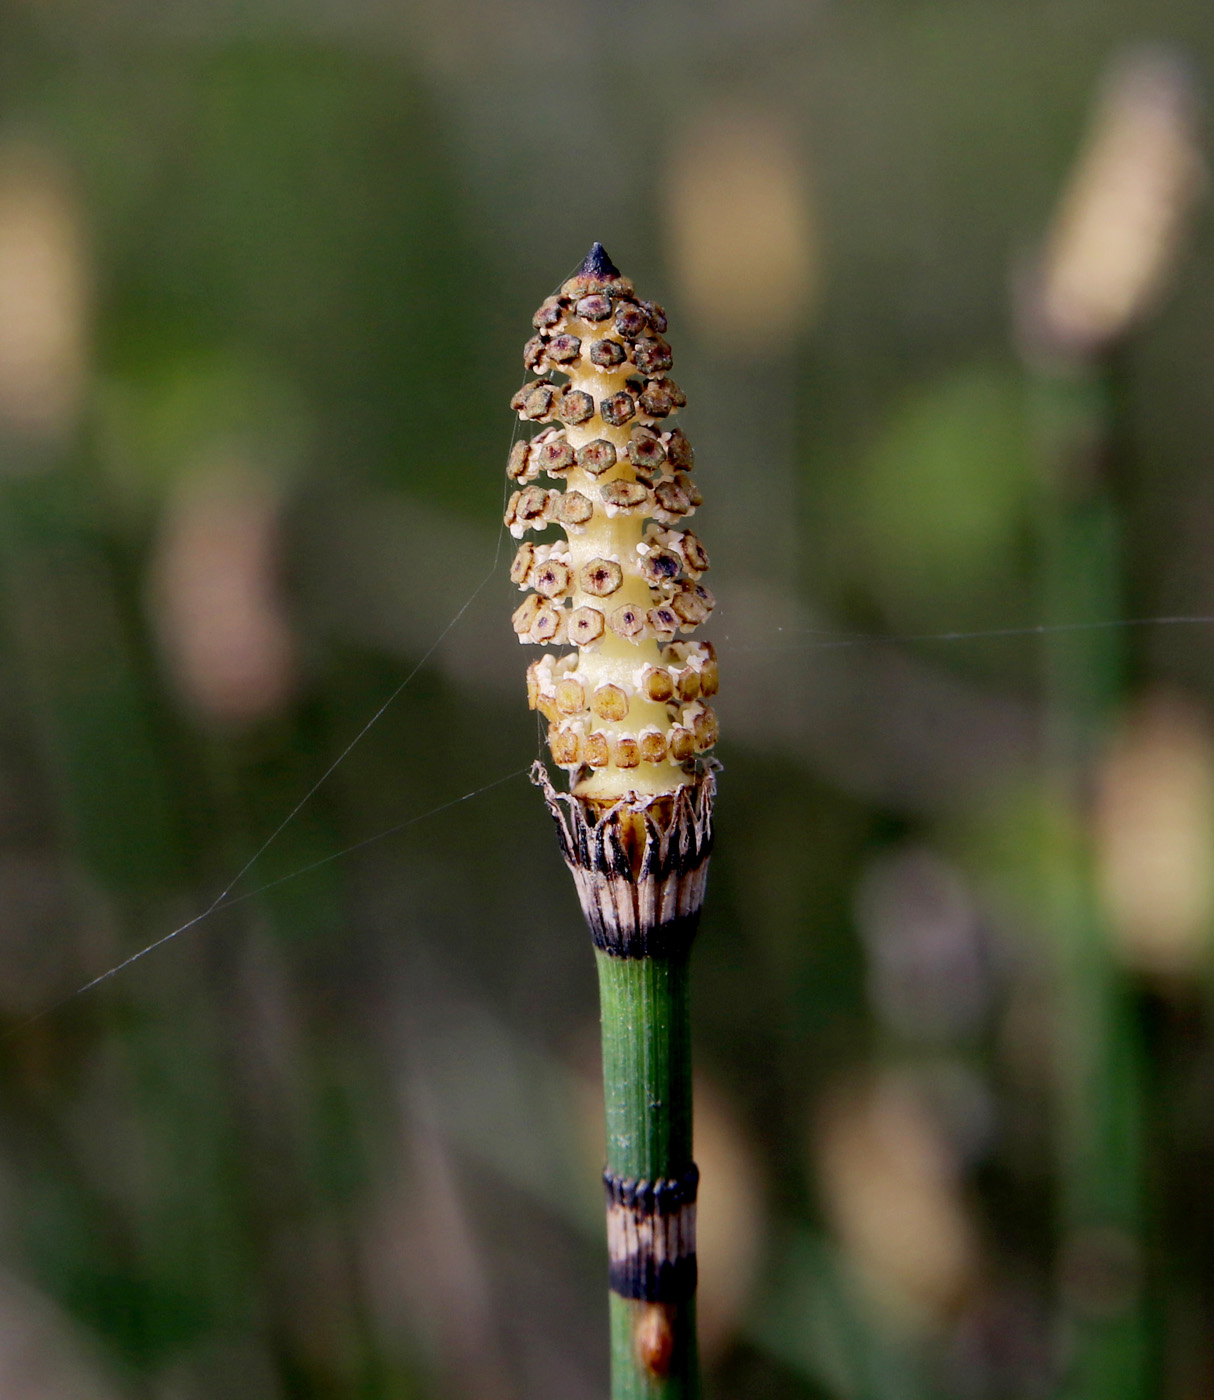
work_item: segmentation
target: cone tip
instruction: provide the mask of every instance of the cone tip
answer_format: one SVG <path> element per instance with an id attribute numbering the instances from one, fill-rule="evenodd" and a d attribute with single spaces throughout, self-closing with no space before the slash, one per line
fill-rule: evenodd
<path id="1" fill-rule="evenodd" d="M 578 277 L 602 280 L 621 277 L 621 273 L 614 264 L 601 243 L 596 241 L 592 246 L 577 274 Z"/>

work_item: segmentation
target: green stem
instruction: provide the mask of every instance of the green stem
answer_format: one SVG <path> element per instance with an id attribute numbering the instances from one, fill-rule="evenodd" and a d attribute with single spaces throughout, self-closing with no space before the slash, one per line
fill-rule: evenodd
<path id="1" fill-rule="evenodd" d="M 628 958 L 597 952 L 600 987 L 608 1169 L 617 1175 L 650 1181 L 678 1177 L 692 1165 L 692 1101 L 688 951 L 669 958 Z M 699 1394 L 694 1301 L 658 1305 L 630 1300 L 611 1293 L 612 1400 L 689 1400 Z M 654 1369 L 645 1363 L 646 1339 L 661 1353 L 665 1336 L 670 1354 Z"/>

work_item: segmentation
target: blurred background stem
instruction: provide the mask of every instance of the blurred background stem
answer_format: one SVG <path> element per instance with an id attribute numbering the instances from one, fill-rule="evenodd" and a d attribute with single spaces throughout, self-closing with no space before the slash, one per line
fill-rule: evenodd
<path id="1" fill-rule="evenodd" d="M 1058 1277 L 1067 1329 L 1062 1394 L 1075 1400 L 1141 1400 L 1159 1391 L 1149 1363 L 1144 1285 L 1144 1136 L 1142 1040 L 1133 990 L 1113 956 L 1113 938 L 1097 885 L 1091 816 L 1094 759 L 1108 739 L 1125 697 L 1125 631 L 1095 626 L 1081 632 L 1049 632 L 1045 638 L 1046 782 L 1064 834 L 1053 842 L 1047 859 L 1048 933 L 1054 956 L 1054 1002 L 1059 1166 Z M 1043 623 L 1060 627 L 1122 616 L 1117 524 L 1105 474 L 1111 431 L 1111 376 L 1094 368 L 1059 365 L 1055 372 L 1037 366 L 1030 384 L 1031 406 L 1046 484 L 1040 541 Z"/>

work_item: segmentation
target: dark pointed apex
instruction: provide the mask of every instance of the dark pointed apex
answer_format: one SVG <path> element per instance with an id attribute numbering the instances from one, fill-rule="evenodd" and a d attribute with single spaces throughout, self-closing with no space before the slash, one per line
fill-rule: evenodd
<path id="1" fill-rule="evenodd" d="M 577 274 L 578 277 L 599 280 L 618 278 L 622 275 L 600 243 L 596 241 L 592 246 Z"/>

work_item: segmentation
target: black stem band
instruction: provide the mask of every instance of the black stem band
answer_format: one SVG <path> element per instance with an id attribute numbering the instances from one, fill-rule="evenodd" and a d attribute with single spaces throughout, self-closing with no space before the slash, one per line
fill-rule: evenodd
<path id="1" fill-rule="evenodd" d="M 696 1203 L 699 1174 L 693 1163 L 679 1177 L 652 1182 L 620 1177 L 608 1170 L 603 1173 L 606 1192 L 610 1288 L 622 1297 L 641 1301 L 671 1303 L 685 1301 L 695 1294 L 697 1279 L 696 1240 Z"/>

